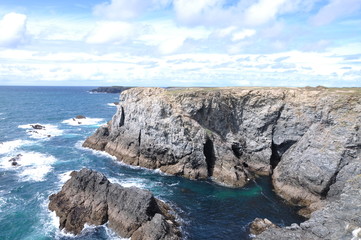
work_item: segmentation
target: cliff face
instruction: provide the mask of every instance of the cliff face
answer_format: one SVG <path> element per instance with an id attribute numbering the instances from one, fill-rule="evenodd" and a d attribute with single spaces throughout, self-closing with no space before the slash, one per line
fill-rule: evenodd
<path id="1" fill-rule="evenodd" d="M 255 174 L 273 174 L 273 181 L 275 189 L 282 197 L 296 204 L 310 205 L 326 197 L 338 197 L 350 177 L 361 173 L 361 129 L 361 101 L 359 89 L 287 88 L 250 88 L 188 89 L 166 90 L 159 88 L 133 88 L 122 93 L 117 112 L 107 126 L 100 127 L 95 134 L 87 139 L 83 146 L 106 151 L 126 163 L 154 169 L 158 168 L 164 172 L 194 179 L 204 179 L 210 177 L 216 182 L 232 186 L 243 186 Z"/>

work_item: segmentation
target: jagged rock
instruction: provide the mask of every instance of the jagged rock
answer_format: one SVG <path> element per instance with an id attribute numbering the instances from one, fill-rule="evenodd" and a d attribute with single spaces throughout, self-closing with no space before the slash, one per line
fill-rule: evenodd
<path id="1" fill-rule="evenodd" d="M 272 228 L 265 231 L 256 237 L 257 240 L 284 240 L 288 239 L 301 240 L 331 240 L 335 239 L 342 240 L 360 240 L 361 220 L 361 175 L 355 175 L 346 182 L 339 199 L 333 199 L 327 200 L 325 207 L 312 213 L 310 219 L 300 224 L 300 227 Z"/>
<path id="2" fill-rule="evenodd" d="M 340 90 L 317 88 L 304 89 L 300 88 L 257 88 L 183 89 L 167 90 L 159 88 L 133 88 L 122 93 L 118 109 L 111 122 L 97 130 L 95 134 L 87 139 L 83 146 L 105 151 L 117 157 L 126 163 L 154 169 L 158 168 L 164 172 L 193 179 L 204 179 L 210 177 L 216 182 L 232 186 L 242 186 L 252 177 L 252 173 L 261 174 L 269 174 L 273 172 L 273 183 L 278 194 L 294 204 L 313 206 L 312 211 L 323 205 L 321 200 L 331 195 L 337 198 L 349 177 L 360 172 L 361 127 L 361 99 L 358 89 Z"/>
<path id="3" fill-rule="evenodd" d="M 13 157 L 7 161 L 11 162 L 11 165 L 14 166 L 19 166 L 19 165 L 18 161 L 21 160 L 22 154 L 18 154 L 14 157 Z"/>
<path id="4" fill-rule="evenodd" d="M 39 125 L 40 124 L 37 124 L 33 125 L 29 125 L 34 129 L 40 130 L 45 129 L 45 126 Z"/>
<path id="5" fill-rule="evenodd" d="M 271 221 L 266 218 L 265 219 L 257 218 L 250 224 L 250 233 L 256 235 L 257 235 L 263 232 L 269 228 L 276 228 L 277 226 L 271 222 Z"/>
<path id="6" fill-rule="evenodd" d="M 78 115 L 74 118 L 77 119 L 86 119 L 86 117 L 82 115 Z"/>
<path id="7" fill-rule="evenodd" d="M 68 232 L 75 234 L 79 234 L 82 230 L 85 223 L 92 225 L 101 225 L 107 222 L 112 229 L 122 237 L 137 239 L 154 240 L 158 239 L 175 240 L 180 239 L 180 234 L 177 223 L 163 205 L 162 207 L 149 191 L 140 189 L 133 187 L 129 188 L 125 188 L 117 184 L 111 184 L 103 174 L 87 169 L 83 169 L 78 172 L 75 171 L 71 173 L 71 179 L 66 182 L 59 193 L 50 196 L 49 209 L 56 212 L 60 222 L 60 229 L 64 229 Z"/>

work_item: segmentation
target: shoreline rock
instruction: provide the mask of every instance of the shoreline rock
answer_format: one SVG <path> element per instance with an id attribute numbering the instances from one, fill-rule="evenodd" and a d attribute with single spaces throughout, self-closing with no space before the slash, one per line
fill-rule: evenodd
<path id="1" fill-rule="evenodd" d="M 300 224 L 301 225 L 294 224 L 288 227 L 278 228 L 269 228 L 254 238 L 257 240 L 286 240 L 290 239 L 297 240 L 322 240 L 327 239 L 331 240 L 335 239 L 346 240 L 361 240 L 361 234 L 361 175 L 357 175 L 347 181 L 339 199 L 327 200 L 325 206 L 321 209 L 313 212 L 310 219 Z"/>
<path id="2" fill-rule="evenodd" d="M 109 227 L 122 237 L 128 238 L 130 237 L 134 240 L 140 239 L 149 240 L 163 239 L 166 240 L 177 240 L 181 238 L 179 228 L 174 216 L 170 213 L 170 209 L 166 204 L 155 198 L 149 191 L 136 188 L 137 187 L 126 188 L 116 184 L 110 183 L 104 175 L 98 172 L 87 169 L 71 172 L 71 179 L 64 184 L 61 191 L 49 197 L 49 209 L 56 212 L 56 214 L 59 218 L 59 228 L 76 235 L 82 231 L 85 223 L 92 225 L 101 225 L 108 222 Z"/>

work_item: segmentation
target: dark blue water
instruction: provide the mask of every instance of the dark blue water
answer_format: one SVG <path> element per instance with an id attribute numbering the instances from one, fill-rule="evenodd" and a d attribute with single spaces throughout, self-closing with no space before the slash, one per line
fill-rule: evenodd
<path id="1" fill-rule="evenodd" d="M 219 186 L 208 181 L 193 181 L 177 177 L 165 175 L 155 171 L 123 165 L 107 154 L 82 148 L 81 145 L 85 138 L 93 133 L 99 125 L 106 123 L 116 111 L 116 107 L 110 104 L 118 100 L 118 95 L 110 94 L 90 94 L 87 87 L 0 87 L 0 239 L 118 239 L 106 226 L 86 228 L 81 236 L 75 237 L 64 234 L 57 229 L 57 218 L 47 210 L 48 196 L 59 190 L 68 177 L 70 171 L 88 167 L 102 172 L 113 182 L 117 182 L 125 186 L 136 186 L 151 190 L 156 196 L 172 205 L 175 209 L 182 224 L 186 239 L 249 239 L 248 224 L 256 217 L 267 218 L 279 225 L 287 225 L 304 220 L 295 213 L 295 209 L 287 205 L 273 193 L 270 179 L 266 177 L 261 178 L 242 189 L 233 189 Z M 18 162 L 20 166 L 13 167 L 8 160 L 18 154 L 23 154 Z M 40 124 L 45 126 L 45 130 L 34 131 L 29 124 Z M 80 123 L 71 119 L 79 114 L 88 118 Z"/>

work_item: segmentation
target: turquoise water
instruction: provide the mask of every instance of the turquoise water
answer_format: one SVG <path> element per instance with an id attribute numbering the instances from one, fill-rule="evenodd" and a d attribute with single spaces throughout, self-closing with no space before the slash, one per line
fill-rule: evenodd
<path id="1" fill-rule="evenodd" d="M 136 186 L 151 190 L 156 196 L 172 205 L 176 211 L 186 239 L 249 239 L 248 224 L 256 217 L 265 217 L 280 225 L 288 225 L 294 222 L 298 223 L 304 220 L 295 213 L 296 209 L 287 205 L 272 192 L 270 178 L 263 177 L 241 189 L 233 189 L 220 186 L 208 181 L 193 181 L 160 173 L 155 171 L 124 165 L 105 153 L 82 148 L 81 143 L 100 126 L 110 120 L 117 108 L 111 104 L 119 99 L 117 94 L 91 94 L 87 92 L 91 87 L 0 87 L 0 239 L 85 239 L 119 239 L 106 226 L 94 227 L 86 227 L 81 236 L 75 237 L 59 231 L 57 227 L 57 218 L 47 210 L 48 196 L 59 191 L 71 171 L 86 167 L 103 172 L 111 181 L 127 186 Z M 12 166 L 9 160 L 20 153 L 19 166 Z M 45 130 L 34 131 L 29 124 L 38 124 L 45 125 Z M 78 115 L 85 115 L 87 120 L 79 123 L 71 119 Z"/>

